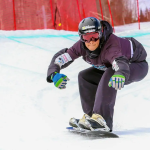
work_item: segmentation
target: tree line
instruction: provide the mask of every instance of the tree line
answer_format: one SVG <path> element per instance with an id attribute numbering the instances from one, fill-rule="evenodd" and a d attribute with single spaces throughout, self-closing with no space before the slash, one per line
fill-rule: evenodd
<path id="1" fill-rule="evenodd" d="M 137 2 L 136 0 L 110 0 L 111 11 L 113 19 L 114 25 L 122 25 L 136 22 L 138 21 L 138 17 Z M 111 22 L 111 18 L 110 17 L 108 4 L 107 0 L 102 0 L 102 6 L 103 10 L 104 20 Z M 143 22 L 150 21 L 150 8 L 145 8 L 145 10 L 140 9 L 140 21 Z"/>

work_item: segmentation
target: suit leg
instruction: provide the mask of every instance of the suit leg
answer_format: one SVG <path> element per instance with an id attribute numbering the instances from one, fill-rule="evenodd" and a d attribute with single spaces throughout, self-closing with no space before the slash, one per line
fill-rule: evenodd
<path id="1" fill-rule="evenodd" d="M 88 114 L 90 116 L 92 115 L 94 103 L 95 101 L 95 97 L 98 85 L 103 73 L 105 72 L 99 70 L 92 67 L 87 69 L 86 69 L 80 72 L 78 76 L 79 92 L 80 94 L 81 102 L 84 113 Z"/>

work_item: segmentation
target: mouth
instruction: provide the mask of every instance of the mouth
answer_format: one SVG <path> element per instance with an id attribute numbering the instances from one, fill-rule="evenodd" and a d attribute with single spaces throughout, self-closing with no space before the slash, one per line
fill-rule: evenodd
<path id="1" fill-rule="evenodd" d="M 91 46 L 95 46 L 95 44 L 93 45 L 88 45 Z"/>

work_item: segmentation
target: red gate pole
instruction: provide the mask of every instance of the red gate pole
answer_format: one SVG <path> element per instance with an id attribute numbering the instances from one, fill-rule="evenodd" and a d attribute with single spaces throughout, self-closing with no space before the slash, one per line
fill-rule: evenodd
<path id="1" fill-rule="evenodd" d="M 80 1 L 76 0 L 77 4 L 78 10 L 80 20 L 81 22 L 81 15 L 79 7 L 79 2 Z"/>
<path id="2" fill-rule="evenodd" d="M 13 0 L 13 11 L 14 23 L 14 30 L 16 30 L 16 20 L 15 7 L 15 2 L 14 1 L 16 0 Z"/>
<path id="3" fill-rule="evenodd" d="M 54 17 L 53 13 L 52 0 L 50 0 L 50 4 L 51 12 L 51 17 L 53 25 L 53 29 L 55 29 L 54 26 L 54 19 L 53 15 Z"/>
<path id="4" fill-rule="evenodd" d="M 112 25 L 114 32 L 115 32 L 113 20 L 111 10 L 109 0 L 107 0 L 109 9 L 111 19 Z"/>
<path id="5" fill-rule="evenodd" d="M 84 7 L 83 6 L 83 2 L 82 5 L 83 17 L 86 18 L 85 13 Z"/>
<path id="6" fill-rule="evenodd" d="M 103 15 L 102 7 L 101 0 L 99 0 L 101 12 L 102 18 L 102 20 L 104 20 Z"/>
<path id="7" fill-rule="evenodd" d="M 137 7 L 138 15 L 138 19 L 139 29 L 140 31 L 140 20 L 139 7 L 139 1 L 137 0 Z"/>

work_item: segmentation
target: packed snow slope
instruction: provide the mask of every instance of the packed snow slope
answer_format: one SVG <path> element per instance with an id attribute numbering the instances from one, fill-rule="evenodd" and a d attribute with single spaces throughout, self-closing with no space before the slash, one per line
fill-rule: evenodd
<path id="1" fill-rule="evenodd" d="M 78 72 L 91 66 L 85 62 L 80 58 L 74 61 L 70 66 L 65 69 L 61 70 L 61 73 L 67 75 L 70 79 L 65 90 L 59 90 L 52 84 L 47 83 L 46 80 L 47 69 L 54 54 L 63 48 L 70 47 L 79 39 L 77 32 L 60 31 L 52 30 L 35 30 L 33 31 L 0 31 L 0 150 L 49 150 L 68 149 L 103 150 L 135 149 L 149 149 L 150 131 L 150 87 L 150 73 L 141 81 L 124 87 L 117 95 L 114 117 L 114 133 L 118 134 L 121 138 L 117 139 L 91 139 L 77 135 L 70 134 L 65 128 L 69 125 L 68 122 L 71 117 L 81 118 L 83 114 L 81 106 L 77 80 Z M 145 23 L 141 23 L 141 30 L 138 30 L 138 24 L 134 24 L 123 26 L 115 27 L 115 34 L 121 37 L 132 36 L 141 42 L 144 46 L 148 54 L 147 60 L 150 64 L 150 22 Z"/>

